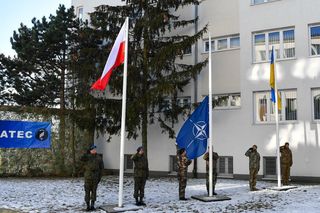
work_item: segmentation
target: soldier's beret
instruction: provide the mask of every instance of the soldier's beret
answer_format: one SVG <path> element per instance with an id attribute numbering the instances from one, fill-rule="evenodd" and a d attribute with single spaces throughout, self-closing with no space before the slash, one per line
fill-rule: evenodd
<path id="1" fill-rule="evenodd" d="M 94 144 L 90 146 L 89 150 L 92 150 L 97 148 L 96 145 L 94 145 Z"/>
<path id="2" fill-rule="evenodd" d="M 140 152 L 141 149 L 142 151 L 143 147 L 141 146 L 137 148 L 137 152 Z"/>

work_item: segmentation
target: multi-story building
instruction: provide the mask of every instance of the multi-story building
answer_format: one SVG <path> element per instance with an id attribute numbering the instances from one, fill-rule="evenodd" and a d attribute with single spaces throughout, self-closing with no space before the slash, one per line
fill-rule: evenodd
<path id="1" fill-rule="evenodd" d="M 198 14 L 199 18 L 197 25 L 186 30 L 193 34 L 196 28 L 200 29 L 207 24 L 212 37 L 213 87 L 214 99 L 219 99 L 218 104 L 213 111 L 213 139 L 214 149 L 221 156 L 219 162 L 219 175 L 229 177 L 240 178 L 248 175 L 248 160 L 244 155 L 245 151 L 255 143 L 258 147 L 262 160 L 259 175 L 264 178 L 274 178 L 276 174 L 276 145 L 275 112 L 270 99 L 269 77 L 270 73 L 270 53 L 272 45 L 276 53 L 276 60 L 275 67 L 277 74 L 277 83 L 281 98 L 282 108 L 279 112 L 279 126 L 280 146 L 289 141 L 293 155 L 293 166 L 291 170 L 292 180 L 301 180 L 320 181 L 320 169 L 316 166 L 320 159 L 320 17 L 317 8 L 320 8 L 320 1 L 316 0 L 231 0 L 227 1 L 211 0 L 204 1 L 198 6 L 185 8 L 180 12 L 182 17 L 192 17 Z M 175 168 L 175 141 L 161 134 L 157 124 L 149 126 L 148 140 L 149 166 L 152 173 L 174 174 Z M 189 103 L 202 100 L 203 96 L 208 95 L 208 68 L 205 68 L 198 77 L 197 82 L 192 82 L 181 96 L 181 103 Z M 106 169 L 117 170 L 119 166 L 119 137 L 114 137 L 111 143 L 104 142 L 104 138 L 100 137 L 97 141 L 100 149 L 103 153 Z M 208 58 L 208 34 L 191 48 L 191 53 L 184 56 L 185 62 L 190 63 Z M 101 4 L 124 4 L 121 0 L 116 1 L 100 0 L 93 1 L 73 0 L 72 4 L 85 16 L 88 11 L 92 11 L 94 6 Z M 132 171 L 132 163 L 128 158 L 141 143 L 138 137 L 137 141 L 126 141 L 125 149 L 126 157 L 126 172 Z M 199 157 L 198 164 L 198 173 L 205 173 L 204 161 Z M 177 133 L 183 122 L 176 126 Z"/>

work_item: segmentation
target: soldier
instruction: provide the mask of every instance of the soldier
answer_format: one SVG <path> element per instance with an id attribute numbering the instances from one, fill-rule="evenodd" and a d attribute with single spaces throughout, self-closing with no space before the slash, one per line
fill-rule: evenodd
<path id="1" fill-rule="evenodd" d="M 280 156 L 281 165 L 282 179 L 283 185 L 288 185 L 289 181 L 290 173 L 290 167 L 291 167 L 293 163 L 292 158 L 292 153 L 289 147 L 289 143 L 287 141 L 284 146 L 280 146 L 280 148 L 281 158 Z"/>
<path id="2" fill-rule="evenodd" d="M 212 189 L 213 195 L 218 195 L 215 192 L 215 187 L 217 179 L 217 161 L 219 157 L 219 155 L 215 152 L 213 152 L 212 163 L 212 171 L 213 175 L 212 182 Z M 207 152 L 203 157 L 203 158 L 206 162 L 206 185 L 208 196 L 209 194 L 209 152 Z"/>
<path id="3" fill-rule="evenodd" d="M 179 200 L 187 200 L 185 197 L 185 190 L 187 183 L 187 175 L 188 167 L 191 163 L 191 160 L 188 160 L 186 154 L 186 150 L 183 148 L 178 151 L 177 159 L 178 165 L 178 171 L 179 189 Z"/>
<path id="4" fill-rule="evenodd" d="M 101 155 L 98 155 L 96 151 L 96 146 L 92 145 L 89 149 L 86 154 L 85 154 L 81 157 L 81 161 L 83 161 L 84 165 L 84 177 L 85 181 L 84 185 L 85 191 L 85 200 L 87 207 L 87 211 L 94 210 L 95 210 L 94 204 L 96 200 L 96 193 L 98 184 L 101 180 L 102 174 L 104 167 L 103 161 Z"/>
<path id="5" fill-rule="evenodd" d="M 251 149 L 250 147 L 245 154 L 248 158 L 249 156 L 249 163 L 250 177 L 249 181 L 250 189 L 251 191 L 255 191 L 259 189 L 256 188 L 256 181 L 258 172 L 260 168 L 260 155 L 257 151 L 257 146 L 255 145 L 253 145 Z"/>
<path id="6" fill-rule="evenodd" d="M 144 151 L 142 146 L 137 148 L 137 153 L 132 156 L 131 158 L 133 161 L 135 166 L 134 167 L 134 196 L 136 203 L 136 205 L 140 206 L 141 205 L 146 205 L 143 200 L 144 196 L 144 190 L 146 182 L 149 176 L 148 162 L 146 156 L 144 155 Z M 137 200 L 139 196 L 140 200 Z"/>

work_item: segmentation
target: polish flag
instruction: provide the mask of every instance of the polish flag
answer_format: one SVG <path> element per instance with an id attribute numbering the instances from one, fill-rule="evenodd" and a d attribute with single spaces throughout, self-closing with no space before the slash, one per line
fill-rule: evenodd
<path id="1" fill-rule="evenodd" d="M 104 90 L 108 83 L 113 70 L 123 63 L 124 63 L 125 55 L 125 40 L 126 36 L 125 31 L 125 26 L 126 24 L 124 23 L 116 39 L 108 58 L 101 76 L 91 87 L 91 89 L 96 90 Z"/>

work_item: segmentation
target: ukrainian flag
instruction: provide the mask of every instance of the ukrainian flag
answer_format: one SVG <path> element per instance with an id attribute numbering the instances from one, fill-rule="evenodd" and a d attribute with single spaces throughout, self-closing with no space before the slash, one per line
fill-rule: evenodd
<path id="1" fill-rule="evenodd" d="M 271 98 L 272 102 L 276 103 L 275 92 L 275 73 L 274 56 L 274 48 L 272 47 L 271 57 L 270 66 L 270 80 L 271 94 Z M 281 96 L 279 92 L 278 93 L 278 109 L 281 110 L 282 106 L 281 100 Z"/>

